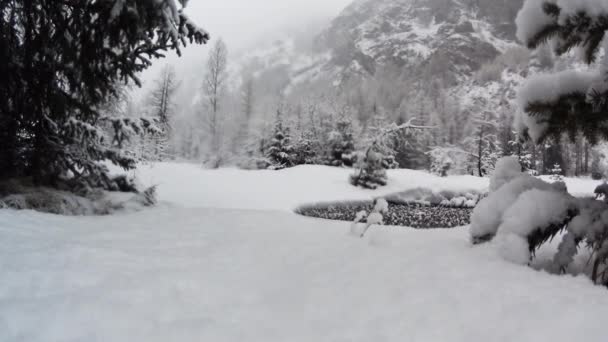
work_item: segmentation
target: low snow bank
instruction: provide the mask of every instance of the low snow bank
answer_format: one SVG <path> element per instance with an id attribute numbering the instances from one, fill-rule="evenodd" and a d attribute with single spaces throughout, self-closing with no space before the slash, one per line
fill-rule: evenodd
<path id="1" fill-rule="evenodd" d="M 423 186 L 437 192 L 448 190 L 465 193 L 469 191 L 485 192 L 488 185 L 488 179 L 469 176 L 454 176 L 443 178 L 421 171 L 399 169 L 388 171 L 388 185 L 375 190 L 368 190 L 352 186 L 348 181 L 353 169 L 309 165 L 295 167 L 278 171 L 226 169 L 208 170 L 192 164 L 159 163 L 140 167 L 137 173 L 139 179 L 147 185 L 158 185 L 159 199 L 188 207 L 201 207 L 255 209 L 291 211 L 302 205 L 309 205 L 340 201 L 369 201 L 375 198 Z"/>

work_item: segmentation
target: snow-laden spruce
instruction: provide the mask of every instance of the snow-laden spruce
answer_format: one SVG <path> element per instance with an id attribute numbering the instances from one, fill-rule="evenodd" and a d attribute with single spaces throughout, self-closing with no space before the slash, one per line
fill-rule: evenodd
<path id="1" fill-rule="evenodd" d="M 539 142 L 549 136 L 557 136 L 567 132 L 572 140 L 576 136 L 576 132 L 580 132 L 590 141 L 594 143 L 607 135 L 608 129 L 604 124 L 608 118 L 604 114 L 608 108 L 608 80 L 607 76 L 608 57 L 604 56 L 598 63 L 602 43 L 608 29 L 608 2 L 604 0 L 526 0 L 516 19 L 518 39 L 532 50 L 548 43 L 558 57 L 576 48 L 579 58 L 589 65 L 589 69 L 566 70 L 555 73 L 538 75 L 528 81 L 518 92 L 518 102 L 520 110 L 516 119 L 516 127 L 521 135 Z"/>
<path id="2" fill-rule="evenodd" d="M 565 221 L 573 203 L 570 197 L 561 192 L 552 189 L 548 190 L 533 189 L 526 191 L 517 197 L 514 203 L 506 210 L 502 216 L 501 223 L 498 229 L 496 239 L 500 247 L 500 253 L 506 260 L 520 264 L 527 264 L 530 260 L 530 247 L 528 243 L 528 238 L 537 230 L 542 233 L 553 225 L 559 224 Z"/>
<path id="3" fill-rule="evenodd" d="M 521 172 L 521 167 L 514 157 L 507 157 L 500 160 L 491 178 L 490 185 L 491 191 L 488 197 L 481 200 L 475 208 L 472 215 L 470 232 L 473 243 L 478 243 L 492 239 L 496 234 L 500 226 L 504 219 L 505 212 L 517 201 L 520 195 L 527 191 L 534 189 L 566 193 L 565 184 L 561 183 L 549 183 Z"/>

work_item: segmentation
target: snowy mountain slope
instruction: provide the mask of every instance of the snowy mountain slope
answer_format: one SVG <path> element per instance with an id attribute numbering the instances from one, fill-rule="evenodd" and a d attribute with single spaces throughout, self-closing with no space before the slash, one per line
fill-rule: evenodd
<path id="1" fill-rule="evenodd" d="M 313 46 L 309 51 L 295 53 L 293 48 L 276 48 L 277 44 L 252 52 L 238 63 L 245 65 L 256 64 L 258 72 L 282 68 L 292 85 L 312 82 L 321 78 L 333 85 L 355 76 L 367 77 L 375 74 L 378 68 L 389 65 L 394 65 L 413 74 L 442 78 L 449 86 L 465 80 L 484 63 L 490 61 L 510 47 L 516 46 L 514 18 L 523 1 L 490 0 L 486 1 L 464 0 L 357 0 L 349 6 L 316 36 Z M 293 47 L 293 38 L 285 38 L 278 46 Z"/>
<path id="2" fill-rule="evenodd" d="M 585 340 L 591 342 L 605 341 L 605 317 L 608 313 L 606 290 L 581 277 L 555 276 L 504 262 L 491 246 L 471 247 L 466 229 L 420 231 L 388 227 L 373 228 L 365 240 L 348 236 L 349 224 L 298 217 L 279 201 L 296 203 L 317 192 L 322 200 L 376 195 L 376 192 L 342 193 L 348 170 L 325 168 L 297 168 L 276 173 L 276 184 L 266 194 L 257 192 L 270 183 L 258 184 L 251 179 L 271 179 L 264 171 L 205 170 L 192 166 L 165 164 L 141 172 L 147 177 L 166 180 L 158 185 L 163 205 L 145 212 L 102 217 L 64 217 L 27 212 L 0 210 L 0 341 L 214 341 L 221 342 L 244 341 L 414 341 L 521 342 Z M 436 177 L 412 171 L 409 186 L 478 186 L 461 177 L 443 179 L 439 185 Z M 568 185 L 582 191 L 593 182 L 578 181 Z M 303 184 L 318 184 L 305 190 Z"/>

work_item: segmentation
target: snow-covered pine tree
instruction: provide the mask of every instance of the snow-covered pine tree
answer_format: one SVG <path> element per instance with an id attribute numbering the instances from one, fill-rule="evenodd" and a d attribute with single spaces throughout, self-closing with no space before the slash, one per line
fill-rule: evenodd
<path id="1" fill-rule="evenodd" d="M 343 166 L 352 167 L 356 158 L 354 153 L 355 146 L 352 122 L 347 117 L 342 117 L 336 122 L 334 130 L 329 133 L 328 141 L 329 145 L 329 154 L 327 163 L 332 166 L 342 167 Z"/>
<path id="2" fill-rule="evenodd" d="M 295 160 L 294 150 L 291 142 L 291 138 L 288 127 L 285 127 L 282 116 L 281 110 L 278 110 L 277 113 L 272 137 L 270 140 L 269 146 L 266 151 L 266 155 L 271 163 L 270 168 L 274 170 L 278 170 L 294 166 L 294 158 Z"/>
<path id="3" fill-rule="evenodd" d="M 442 177 L 446 177 L 452 173 L 464 173 L 470 153 L 457 146 L 443 146 L 432 148 L 427 154 L 430 158 L 431 162 L 430 167 L 431 172 Z"/>
<path id="4" fill-rule="evenodd" d="M 313 132 L 309 129 L 306 129 L 301 132 L 299 136 L 296 140 L 293 145 L 294 159 L 294 164 L 299 165 L 316 164 L 318 160 L 318 153 L 319 149 L 318 145 L 315 141 Z"/>
<path id="5" fill-rule="evenodd" d="M 419 132 L 428 129 L 429 127 L 413 125 L 413 119 L 401 125 L 398 125 L 394 123 L 377 130 L 377 135 L 370 141 L 369 146 L 362 155 L 358 157 L 355 173 L 350 176 L 350 183 L 355 186 L 359 186 L 370 189 L 375 189 L 380 186 L 385 186 L 388 180 L 386 170 L 400 167 L 395 160 L 393 147 L 396 140 L 405 140 L 410 137 L 413 131 Z"/>
<path id="6" fill-rule="evenodd" d="M 563 179 L 563 171 L 560 165 L 558 164 L 554 164 L 552 168 L 550 169 L 551 179 L 554 181 L 562 181 Z"/>
<path id="7" fill-rule="evenodd" d="M 555 73 L 540 75 L 529 80 L 519 92 L 518 97 L 519 105 L 523 109 L 517 120 L 519 130 L 536 142 L 542 141 L 550 136 L 558 140 L 564 132 L 573 140 L 580 131 L 587 140 L 593 144 L 608 138 L 608 80 L 608 57 L 604 57 L 601 61 L 597 61 L 601 45 L 608 27 L 608 10 L 604 0 L 571 1 L 563 0 L 542 2 L 537 0 L 527 0 L 516 18 L 517 38 L 531 49 L 536 49 L 551 41 L 551 45 L 558 56 L 576 48 L 580 50 L 583 61 L 593 67 L 589 70 L 567 70 Z"/>
<path id="8" fill-rule="evenodd" d="M 156 81 L 153 89 L 150 95 L 150 114 L 158 121 L 158 125 L 161 133 L 152 137 L 153 149 L 153 154 L 150 158 L 156 160 L 165 160 L 172 154 L 169 150 L 172 131 L 171 120 L 175 113 L 175 95 L 179 86 L 174 69 L 171 66 L 167 65 L 162 69 L 160 77 Z"/>
<path id="9" fill-rule="evenodd" d="M 55 185 L 66 178 L 79 185 L 115 189 L 120 187 L 117 181 L 109 176 L 108 168 L 101 161 L 107 160 L 124 168 L 133 168 L 134 160 L 122 151 L 122 142 L 129 133 L 153 127 L 150 120 L 130 120 L 105 116 L 100 111 L 101 105 L 117 95 L 116 85 L 122 82 L 140 84 L 136 74 L 151 66 L 151 59 L 162 57 L 165 51 L 174 50 L 180 53 L 180 48 L 187 43 L 206 43 L 209 38 L 208 34 L 194 25 L 174 0 L 120 0 L 86 1 L 6 0 L 0 8 L 0 74 L 0 127 L 0 177 L 31 176 L 39 184 Z M 110 126 L 115 137 L 107 139 L 102 128 Z M 183 8 L 186 1 L 179 0 Z"/>

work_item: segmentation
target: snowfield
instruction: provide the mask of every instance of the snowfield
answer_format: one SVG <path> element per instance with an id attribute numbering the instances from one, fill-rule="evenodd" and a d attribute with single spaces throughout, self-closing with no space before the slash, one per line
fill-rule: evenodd
<path id="1" fill-rule="evenodd" d="M 302 218 L 289 211 L 302 203 L 343 199 L 368 199 L 381 194 L 420 186 L 457 189 L 482 189 L 488 186 L 487 180 L 465 177 L 438 178 L 421 172 L 400 170 L 391 172 L 389 187 L 375 192 L 356 189 L 347 184 L 348 170 L 319 167 L 300 167 L 279 172 L 224 170 L 205 170 L 189 165 L 160 164 L 138 171 L 146 183 L 159 185 L 159 194 L 164 202 L 156 208 L 137 213 L 100 217 L 63 217 L 30 212 L 0 211 L 0 341 L 261 341 L 362 341 L 535 341 L 605 341 L 605 318 L 608 314 L 608 291 L 583 277 L 555 276 L 503 261 L 492 246 L 470 246 L 467 229 L 421 231 L 394 227 L 373 228 L 364 240 L 349 235 L 349 223 Z M 597 182 L 583 180 L 567 181 L 576 193 L 591 193 Z"/>

